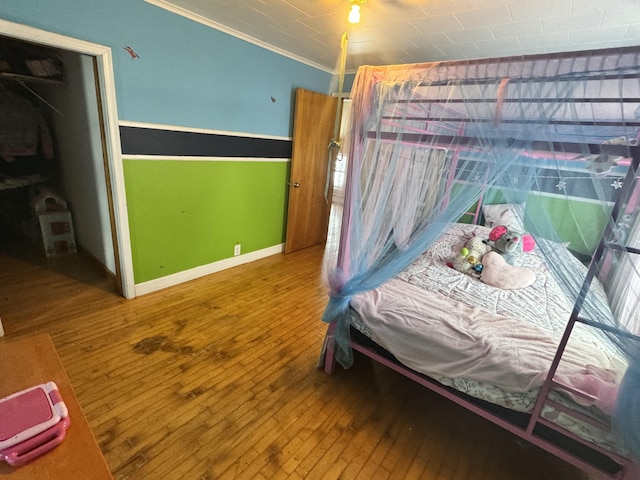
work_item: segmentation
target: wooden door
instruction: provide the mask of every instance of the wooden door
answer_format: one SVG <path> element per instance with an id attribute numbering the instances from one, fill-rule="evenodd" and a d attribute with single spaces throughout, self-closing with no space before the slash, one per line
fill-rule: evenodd
<path id="1" fill-rule="evenodd" d="M 302 89 L 296 89 L 293 138 L 285 248 L 285 253 L 290 253 L 322 243 L 326 241 L 331 203 L 332 188 L 329 150 L 328 146 L 333 136 L 338 98 Z M 325 189 L 328 185 L 329 189 L 327 198 L 325 198 Z"/>

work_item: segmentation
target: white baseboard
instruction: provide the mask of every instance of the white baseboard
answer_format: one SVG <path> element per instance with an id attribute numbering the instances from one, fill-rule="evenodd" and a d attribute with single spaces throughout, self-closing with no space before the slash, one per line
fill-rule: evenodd
<path id="1" fill-rule="evenodd" d="M 280 244 L 268 248 L 233 257 L 209 264 L 201 266 L 157 279 L 135 285 L 135 293 L 136 297 L 157 291 L 224 270 L 282 252 L 284 248 L 284 244 Z"/>

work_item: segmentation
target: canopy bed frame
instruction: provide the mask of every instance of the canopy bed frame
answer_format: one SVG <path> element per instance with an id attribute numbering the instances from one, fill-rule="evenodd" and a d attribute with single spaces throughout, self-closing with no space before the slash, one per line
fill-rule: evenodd
<path id="1" fill-rule="evenodd" d="M 640 340 L 637 316 L 629 305 L 637 305 L 640 281 L 640 265 L 635 259 L 640 247 L 638 167 L 640 160 L 640 47 L 482 60 L 359 68 L 353 87 L 350 137 L 343 148 L 349 160 L 341 233 L 335 248 L 328 244 L 324 263 L 330 298 L 323 320 L 328 323 L 320 364 L 331 374 L 337 362 L 349 368 L 353 349 L 586 471 L 607 478 L 630 480 L 640 478 L 638 437 Z M 507 206 L 521 238 L 525 231 L 535 239 L 535 249 L 515 256 L 502 255 L 513 272 L 533 272 L 534 279 L 525 287 L 492 283 L 482 266 L 467 272 L 450 267 L 467 239 L 478 237 L 496 249 L 490 238 L 497 224 L 488 223 L 490 206 Z M 528 364 L 527 351 L 538 351 L 537 337 L 548 344 L 535 373 L 511 382 L 522 373 L 496 367 L 496 360 L 485 361 L 485 351 L 495 349 L 515 364 Z M 521 317 L 535 316 L 540 303 L 567 303 L 540 324 L 521 323 Z M 491 325 L 500 325 L 506 340 L 492 330 L 486 338 L 479 335 Z M 500 391 L 500 401 L 481 390 L 488 385 Z M 472 339 L 454 338 L 450 345 L 443 340 L 454 331 Z M 518 308 L 526 296 L 532 298 L 530 312 Z M 516 345 L 514 354 L 501 344 Z"/>

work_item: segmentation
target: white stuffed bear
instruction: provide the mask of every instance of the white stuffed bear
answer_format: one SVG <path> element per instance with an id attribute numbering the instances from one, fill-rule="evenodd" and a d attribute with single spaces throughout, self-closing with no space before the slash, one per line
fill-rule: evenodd
<path id="1" fill-rule="evenodd" d="M 450 265 L 451 267 L 460 272 L 473 275 L 478 274 L 482 271 L 482 258 L 491 249 L 489 245 L 479 237 L 471 237 L 466 243 L 457 256 L 453 260 Z"/>

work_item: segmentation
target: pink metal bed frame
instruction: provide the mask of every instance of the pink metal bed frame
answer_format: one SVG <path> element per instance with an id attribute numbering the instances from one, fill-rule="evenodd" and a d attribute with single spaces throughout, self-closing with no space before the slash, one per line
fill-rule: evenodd
<path id="1" fill-rule="evenodd" d="M 607 246 L 605 240 L 611 233 L 609 223 L 596 250 L 581 291 L 556 353 L 527 424 L 524 428 L 479 405 L 434 380 L 416 372 L 403 365 L 352 339 L 350 342 L 351 348 L 378 362 L 488 420 L 534 445 L 539 447 L 589 473 L 604 479 L 627 480 L 640 480 L 640 466 L 631 460 L 609 451 L 584 439 L 546 419 L 541 416 L 542 409 L 546 405 L 602 430 L 611 431 L 610 426 L 572 410 L 549 399 L 548 395 L 553 388 L 564 390 L 583 398 L 594 400 L 590 395 L 555 380 L 554 376 L 576 321 L 579 321 L 579 312 L 591 282 L 595 275 L 598 263 L 604 256 L 606 265 L 605 249 Z M 545 438 L 536 433 L 536 426 L 543 426 L 601 454 L 608 458 L 620 467 L 615 473 L 610 473 L 551 440 Z M 617 219 L 624 206 L 624 200 L 629 199 L 627 206 L 637 204 L 640 187 L 635 189 L 636 175 L 640 161 L 640 146 L 629 147 L 631 155 L 630 167 L 611 214 L 613 219 Z M 335 368 L 335 348 L 332 337 L 335 326 L 332 322 L 328 327 L 323 346 L 325 372 L 331 374 Z M 477 220 L 480 209 L 480 202 L 475 209 L 467 213 Z M 345 208 L 343 222 L 349 222 L 349 215 Z M 339 254 L 337 263 L 341 264 L 341 255 Z"/>

